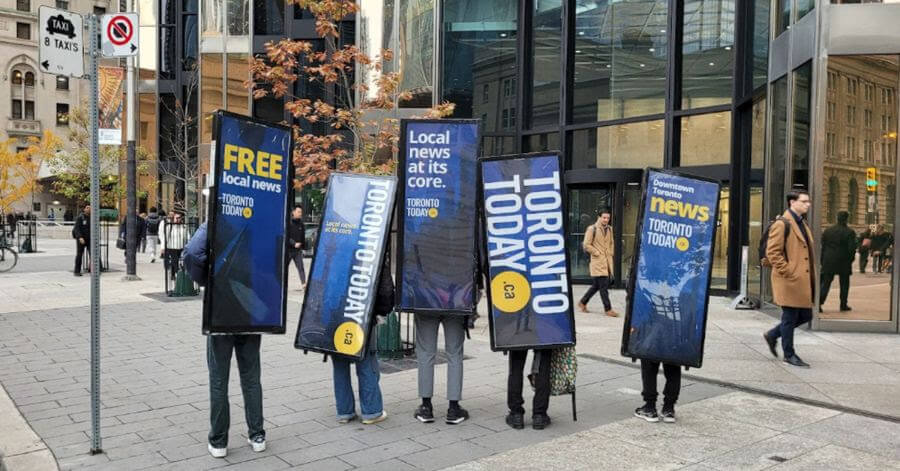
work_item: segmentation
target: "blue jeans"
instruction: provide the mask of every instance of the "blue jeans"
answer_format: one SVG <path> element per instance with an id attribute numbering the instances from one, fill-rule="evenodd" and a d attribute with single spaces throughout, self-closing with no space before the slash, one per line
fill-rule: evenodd
<path id="1" fill-rule="evenodd" d="M 784 306 L 782 309 L 782 318 L 780 323 L 778 324 L 766 334 L 768 338 L 773 339 L 782 338 L 782 346 L 785 358 L 789 358 L 795 355 L 793 344 L 794 329 L 804 323 L 809 322 L 812 318 L 812 313 L 811 308 L 802 308 L 788 307 Z"/>
<path id="2" fill-rule="evenodd" d="M 379 383 L 380 377 L 377 355 L 374 348 L 370 348 L 363 359 L 356 363 L 356 370 L 359 386 L 359 397 L 362 420 L 371 419 L 380 416 L 383 411 L 383 401 Z M 332 356 L 334 392 L 336 401 L 337 419 L 349 419 L 355 416 L 355 404 L 354 393 L 350 376 L 350 366 L 353 362 L 336 356 Z M 374 345 L 374 341 L 369 341 L 370 345 Z"/>

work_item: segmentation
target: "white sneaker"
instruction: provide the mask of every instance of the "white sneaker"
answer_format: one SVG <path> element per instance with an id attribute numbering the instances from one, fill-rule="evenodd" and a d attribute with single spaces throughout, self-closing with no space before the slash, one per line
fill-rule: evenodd
<path id="1" fill-rule="evenodd" d="M 222 458 L 226 457 L 227 453 L 227 448 L 216 448 L 214 447 L 210 444 L 208 444 L 208 450 L 211 456 L 215 458 Z"/>
<path id="2" fill-rule="evenodd" d="M 373 418 L 369 419 L 362 420 L 362 424 L 368 425 L 375 424 L 384 420 L 388 417 L 386 411 L 383 411 L 380 415 Z"/>
<path id="3" fill-rule="evenodd" d="M 266 450 L 266 442 L 264 437 L 258 437 L 254 439 L 248 439 L 248 444 L 252 447 L 253 451 L 258 453 Z"/>

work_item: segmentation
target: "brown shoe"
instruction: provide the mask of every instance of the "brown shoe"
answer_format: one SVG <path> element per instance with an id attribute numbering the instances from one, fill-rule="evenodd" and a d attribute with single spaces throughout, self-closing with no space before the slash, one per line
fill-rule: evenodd
<path id="1" fill-rule="evenodd" d="M 610 317 L 618 317 L 619 315 L 617 312 L 611 309 L 607 311 L 606 310 L 606 315 Z"/>
<path id="2" fill-rule="evenodd" d="M 578 305 L 579 310 L 584 313 L 589 313 L 586 304 L 579 302 Z"/>

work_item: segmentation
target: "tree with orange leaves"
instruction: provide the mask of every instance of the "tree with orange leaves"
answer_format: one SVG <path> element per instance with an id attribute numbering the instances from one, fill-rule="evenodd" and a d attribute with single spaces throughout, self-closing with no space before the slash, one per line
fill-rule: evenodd
<path id="1" fill-rule="evenodd" d="M 355 44 L 342 44 L 338 25 L 340 21 L 359 12 L 359 4 L 350 0 L 288 0 L 314 14 L 317 34 L 325 41 L 324 51 L 317 51 L 310 41 L 285 39 L 265 44 L 266 58 L 250 58 L 251 79 L 246 84 L 256 99 L 270 95 L 285 100 L 285 108 L 300 124 L 294 126 L 294 145 L 293 158 L 298 186 L 324 182 L 333 169 L 374 174 L 391 174 L 395 171 L 399 137 L 399 120 L 395 116 L 399 101 L 410 99 L 411 93 L 400 89 L 401 75 L 397 72 L 384 72 L 385 64 L 393 60 L 393 51 L 385 49 L 375 57 L 368 56 Z M 299 79 L 320 87 L 325 92 L 320 96 L 334 96 L 333 100 L 313 99 L 293 95 L 294 85 Z M 440 118 L 452 113 L 454 105 L 446 102 L 426 110 L 425 117 Z M 363 76 L 367 80 L 354 80 Z"/>
<path id="2" fill-rule="evenodd" d="M 51 131 L 45 131 L 42 137 L 29 137 L 27 147 L 18 151 L 9 150 L 20 141 L 16 139 L 8 139 L 0 142 L 0 215 L 10 212 L 12 205 L 30 194 L 33 198 L 34 191 L 39 191 L 38 175 L 42 161 L 56 153 L 62 147 L 62 143 Z"/>

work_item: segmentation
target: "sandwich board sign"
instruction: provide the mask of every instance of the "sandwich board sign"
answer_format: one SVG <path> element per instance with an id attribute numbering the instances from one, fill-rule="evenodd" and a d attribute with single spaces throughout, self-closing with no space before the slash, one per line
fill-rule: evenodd
<path id="1" fill-rule="evenodd" d="M 84 73 L 84 56 L 83 43 L 84 33 L 82 15 L 42 5 L 39 9 L 39 60 L 42 71 L 57 75 L 76 77 L 82 77 Z"/>
<path id="2" fill-rule="evenodd" d="M 101 52 L 104 57 L 124 57 L 137 55 L 138 47 L 138 13 L 117 13 L 113 14 L 102 15 L 101 20 Z"/>

